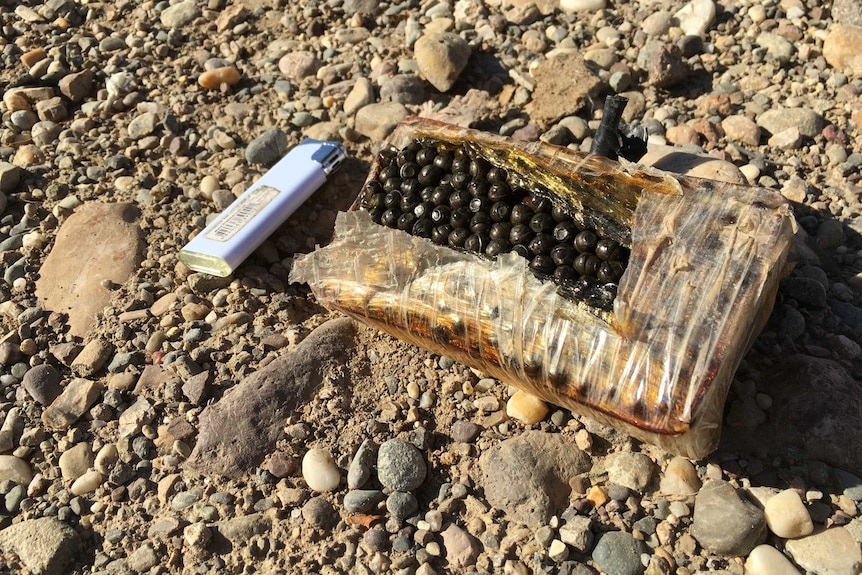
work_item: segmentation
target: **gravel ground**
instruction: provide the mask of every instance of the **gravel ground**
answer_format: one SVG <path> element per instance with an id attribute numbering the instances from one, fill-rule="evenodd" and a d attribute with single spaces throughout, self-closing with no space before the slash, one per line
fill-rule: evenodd
<path id="1" fill-rule="evenodd" d="M 0 140 L 0 573 L 527 573 L 616 574 L 767 573 L 857 574 L 862 566 L 862 186 L 862 4 L 858 0 L 761 2 L 560 0 L 423 2 L 224 0 L 15 3 L 0 0 L 2 124 Z M 305 287 L 287 282 L 293 256 L 328 241 L 337 212 L 353 203 L 382 139 L 410 112 L 527 140 L 540 139 L 588 151 L 606 93 L 627 95 L 626 122 L 648 127 L 651 147 L 709 156 L 712 174 L 779 190 L 792 202 L 797 221 L 795 268 L 782 283 L 774 313 L 733 379 L 720 449 L 700 462 L 676 457 L 558 408 L 526 401 L 519 420 L 506 415 L 514 391 L 498 381 L 339 317 L 318 305 Z M 344 141 L 350 157 L 340 171 L 232 276 L 223 280 L 191 272 L 176 260 L 178 249 L 303 136 Z"/>

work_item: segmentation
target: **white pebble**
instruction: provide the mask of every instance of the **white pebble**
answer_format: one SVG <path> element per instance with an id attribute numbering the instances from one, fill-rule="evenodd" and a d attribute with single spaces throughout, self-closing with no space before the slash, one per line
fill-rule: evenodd
<path id="1" fill-rule="evenodd" d="M 492 396 L 484 396 L 472 400 L 473 404 L 479 411 L 487 413 L 496 411 L 500 408 L 499 401 L 496 397 Z"/>
<path id="2" fill-rule="evenodd" d="M 566 560 L 569 554 L 569 550 L 566 544 L 558 539 L 554 539 L 551 543 L 548 549 L 548 554 L 550 558 L 557 562 L 561 562 Z"/>
<path id="3" fill-rule="evenodd" d="M 787 489 L 770 498 L 765 504 L 764 513 L 767 524 L 770 530 L 779 537 L 788 538 L 796 538 L 811 534 L 813 530 L 813 525 L 810 515 L 801 498 L 795 490 Z"/>
<path id="4" fill-rule="evenodd" d="M 800 575 L 800 573 L 794 566 L 781 552 L 770 546 L 764 544 L 757 547 L 751 551 L 745 563 L 745 571 L 746 575 Z"/>
<path id="5" fill-rule="evenodd" d="M 535 424 L 543 420 L 549 411 L 546 403 L 541 399 L 533 395 L 523 391 L 518 391 L 507 401 L 506 410 L 507 415 L 524 423 L 530 425 Z"/>
<path id="6" fill-rule="evenodd" d="M 102 484 L 102 474 L 92 468 L 82 475 L 73 482 L 70 491 L 73 495 L 78 496 L 93 492 Z"/>
<path id="7" fill-rule="evenodd" d="M 335 490 L 338 486 L 340 482 L 340 472 L 328 450 L 316 448 L 308 451 L 304 457 L 302 463 L 302 474 L 309 488 L 317 492 L 326 492 Z"/>
<path id="8" fill-rule="evenodd" d="M 207 175 L 202 178 L 200 184 L 199 188 L 203 195 L 207 198 L 211 198 L 213 193 L 221 187 L 217 178 L 211 175 Z"/>
<path id="9" fill-rule="evenodd" d="M 747 164 L 740 167 L 740 170 L 746 178 L 749 183 L 751 184 L 755 184 L 761 173 L 761 170 L 756 166 L 752 164 Z"/>
<path id="10" fill-rule="evenodd" d="M 22 239 L 22 244 L 25 249 L 41 249 L 46 245 L 47 239 L 44 234 L 37 230 L 24 235 Z"/>

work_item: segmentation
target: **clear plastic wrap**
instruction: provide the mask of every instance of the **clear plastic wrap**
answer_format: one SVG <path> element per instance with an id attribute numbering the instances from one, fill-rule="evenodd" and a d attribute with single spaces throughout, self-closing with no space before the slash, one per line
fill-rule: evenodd
<path id="1" fill-rule="evenodd" d="M 552 282 L 543 282 L 527 271 L 525 259 L 509 253 L 494 260 L 451 249 L 377 224 L 362 210 L 339 214 L 332 243 L 295 260 L 290 281 L 308 283 L 319 301 L 406 341 L 446 355 L 579 414 L 589 416 L 676 453 L 700 459 L 718 444 L 724 402 L 734 371 L 769 315 L 792 241 L 793 219 L 784 198 L 768 190 L 689 178 L 615 162 L 542 143 L 516 143 L 497 136 L 421 119 L 409 119 L 397 128 L 388 142 L 397 149 L 415 140 L 467 147 L 493 164 L 516 172 L 529 184 L 542 187 L 605 233 L 630 246 L 631 254 L 610 313 L 560 295 Z M 381 168 L 375 161 L 369 179 Z"/>

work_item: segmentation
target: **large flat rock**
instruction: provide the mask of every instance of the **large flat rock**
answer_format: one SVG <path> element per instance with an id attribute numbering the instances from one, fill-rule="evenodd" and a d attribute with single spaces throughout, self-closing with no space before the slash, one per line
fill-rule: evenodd
<path id="1" fill-rule="evenodd" d="M 135 206 L 125 203 L 90 203 L 82 206 L 64 222 L 59 231 L 53 248 L 39 271 L 40 276 L 36 284 L 36 293 L 43 307 L 49 310 L 68 314 L 68 324 L 73 335 L 84 337 L 111 298 L 111 291 L 103 286 L 103 281 L 107 280 L 114 284 L 123 284 L 137 268 L 142 260 L 144 243 L 139 223 L 140 213 Z"/>
<path id="2" fill-rule="evenodd" d="M 200 431 L 197 443 L 187 463 L 189 468 L 204 474 L 214 474 L 226 477 L 238 477 L 257 466 L 273 448 L 283 428 L 285 418 L 313 397 L 328 372 L 338 365 L 342 365 L 350 352 L 355 334 L 355 325 L 348 318 L 340 318 L 323 323 L 295 348 L 244 379 L 222 399 L 206 408 L 199 417 Z"/>

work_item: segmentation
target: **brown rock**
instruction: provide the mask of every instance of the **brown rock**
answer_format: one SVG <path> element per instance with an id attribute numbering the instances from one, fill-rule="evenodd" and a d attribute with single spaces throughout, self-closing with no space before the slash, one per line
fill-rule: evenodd
<path id="1" fill-rule="evenodd" d="M 271 474 L 277 478 L 281 478 L 286 477 L 294 473 L 298 467 L 298 462 L 296 458 L 280 452 L 275 452 L 268 462 L 267 469 Z"/>
<path id="2" fill-rule="evenodd" d="M 749 146 L 757 146 L 759 143 L 761 132 L 760 128 L 753 119 L 746 116 L 736 115 L 724 118 L 721 124 L 727 138 L 732 141 Z"/>
<path id="3" fill-rule="evenodd" d="M 246 378 L 221 400 L 207 407 L 199 417 L 200 432 L 195 448 L 186 464 L 199 473 L 235 477 L 260 464 L 266 454 L 271 452 L 282 431 L 285 417 L 299 408 L 312 397 L 321 384 L 325 373 L 333 366 L 342 364 L 350 350 L 355 334 L 355 325 L 347 317 L 329 321 L 320 326 L 292 350 Z"/>
<path id="4" fill-rule="evenodd" d="M 78 375 L 86 377 L 95 373 L 101 369 L 107 362 L 113 352 L 113 347 L 111 343 L 100 338 L 95 338 L 86 344 L 79 354 L 77 355 L 72 363 L 72 368 Z"/>
<path id="5" fill-rule="evenodd" d="M 67 313 L 71 334 L 82 337 L 94 325 L 97 315 L 109 302 L 112 293 L 101 285 L 106 280 L 114 284 L 123 284 L 142 260 L 143 242 L 138 221 L 140 213 L 136 207 L 123 203 L 91 203 L 80 207 L 60 228 L 53 248 L 40 269 L 40 276 L 36 284 L 36 294 L 45 309 Z"/>
<path id="6" fill-rule="evenodd" d="M 182 392 L 192 405 L 201 405 L 206 400 L 209 390 L 208 386 L 210 375 L 209 371 L 204 371 L 187 379 L 182 386 Z"/>
<path id="7" fill-rule="evenodd" d="M 31 110 L 36 103 L 54 97 L 54 89 L 50 87 L 35 87 L 33 88 L 14 88 L 6 91 L 3 96 L 3 100 L 8 112 L 13 112 L 19 110 Z"/>
<path id="8" fill-rule="evenodd" d="M 668 142 L 681 146 L 688 144 L 699 144 L 699 135 L 691 126 L 685 125 L 678 125 L 667 129 L 665 136 Z"/>
<path id="9" fill-rule="evenodd" d="M 582 57 L 574 53 L 560 55 L 541 62 L 531 74 L 537 83 L 530 102 L 527 106 L 527 110 L 533 120 L 543 125 L 548 125 L 566 116 L 576 115 L 586 104 L 589 97 L 597 95 L 602 85 L 601 80 L 586 65 Z"/>
<path id="10" fill-rule="evenodd" d="M 221 10 L 216 21 L 216 28 L 217 32 L 223 32 L 228 29 L 232 28 L 246 19 L 249 13 L 248 9 L 242 4 L 234 4 Z"/>
<path id="11" fill-rule="evenodd" d="M 702 155 L 685 152 L 672 146 L 656 145 L 650 145 L 647 154 L 638 162 L 663 170 L 690 176 L 741 184 L 746 184 L 747 180 L 737 167 L 730 162 L 722 160 L 706 155 Z"/>
<path id="12" fill-rule="evenodd" d="M 315 56 L 313 52 L 305 51 L 298 51 L 288 53 L 281 58 L 278 65 L 281 72 L 285 78 L 289 80 L 300 81 L 306 77 L 315 75 L 322 65 L 322 62 Z"/>
<path id="13" fill-rule="evenodd" d="M 91 70 L 86 69 L 80 72 L 66 75 L 59 81 L 58 86 L 61 93 L 74 102 L 79 102 L 89 95 L 92 90 L 94 75 Z"/>
<path id="14" fill-rule="evenodd" d="M 862 77 L 862 28 L 833 23 L 823 44 L 823 56 L 830 65 L 837 69 L 847 72 L 854 77 Z"/>
<path id="15" fill-rule="evenodd" d="M 668 88 L 680 83 L 688 76 L 689 69 L 678 46 L 667 44 L 655 48 L 649 55 L 647 62 L 647 70 L 649 83 L 659 88 Z"/>
<path id="16" fill-rule="evenodd" d="M 415 56 L 419 70 L 424 77 L 439 91 L 446 92 L 450 90 L 469 61 L 471 50 L 466 40 L 453 33 L 427 33 L 418 39 L 414 47 Z"/>
<path id="17" fill-rule="evenodd" d="M 551 516 L 562 511 L 565 507 L 571 491 L 569 481 L 576 476 L 589 470 L 591 458 L 562 436 L 538 431 L 528 431 L 518 437 L 504 441 L 492 449 L 484 452 L 479 462 L 484 475 L 485 494 L 489 503 L 519 521 L 536 528 L 547 522 Z"/>
<path id="18" fill-rule="evenodd" d="M 177 378 L 171 372 L 164 369 L 159 365 L 147 365 L 141 373 L 136 382 L 133 393 L 138 396 L 142 396 L 150 398 L 156 398 L 160 396 L 166 384 Z"/>
<path id="19" fill-rule="evenodd" d="M 182 417 L 174 417 L 168 425 L 167 428 L 167 432 L 176 440 L 184 440 L 195 435 L 196 431 L 193 425 Z"/>
<path id="20" fill-rule="evenodd" d="M 42 414 L 42 423 L 48 428 L 54 430 L 63 430 L 67 429 L 86 413 L 100 396 L 103 386 L 100 382 L 81 378 L 76 378 L 67 384 L 63 392 Z"/>
<path id="21" fill-rule="evenodd" d="M 20 58 L 22 63 L 28 68 L 30 68 L 38 62 L 48 57 L 45 51 L 42 47 L 37 47 L 22 54 Z"/>

